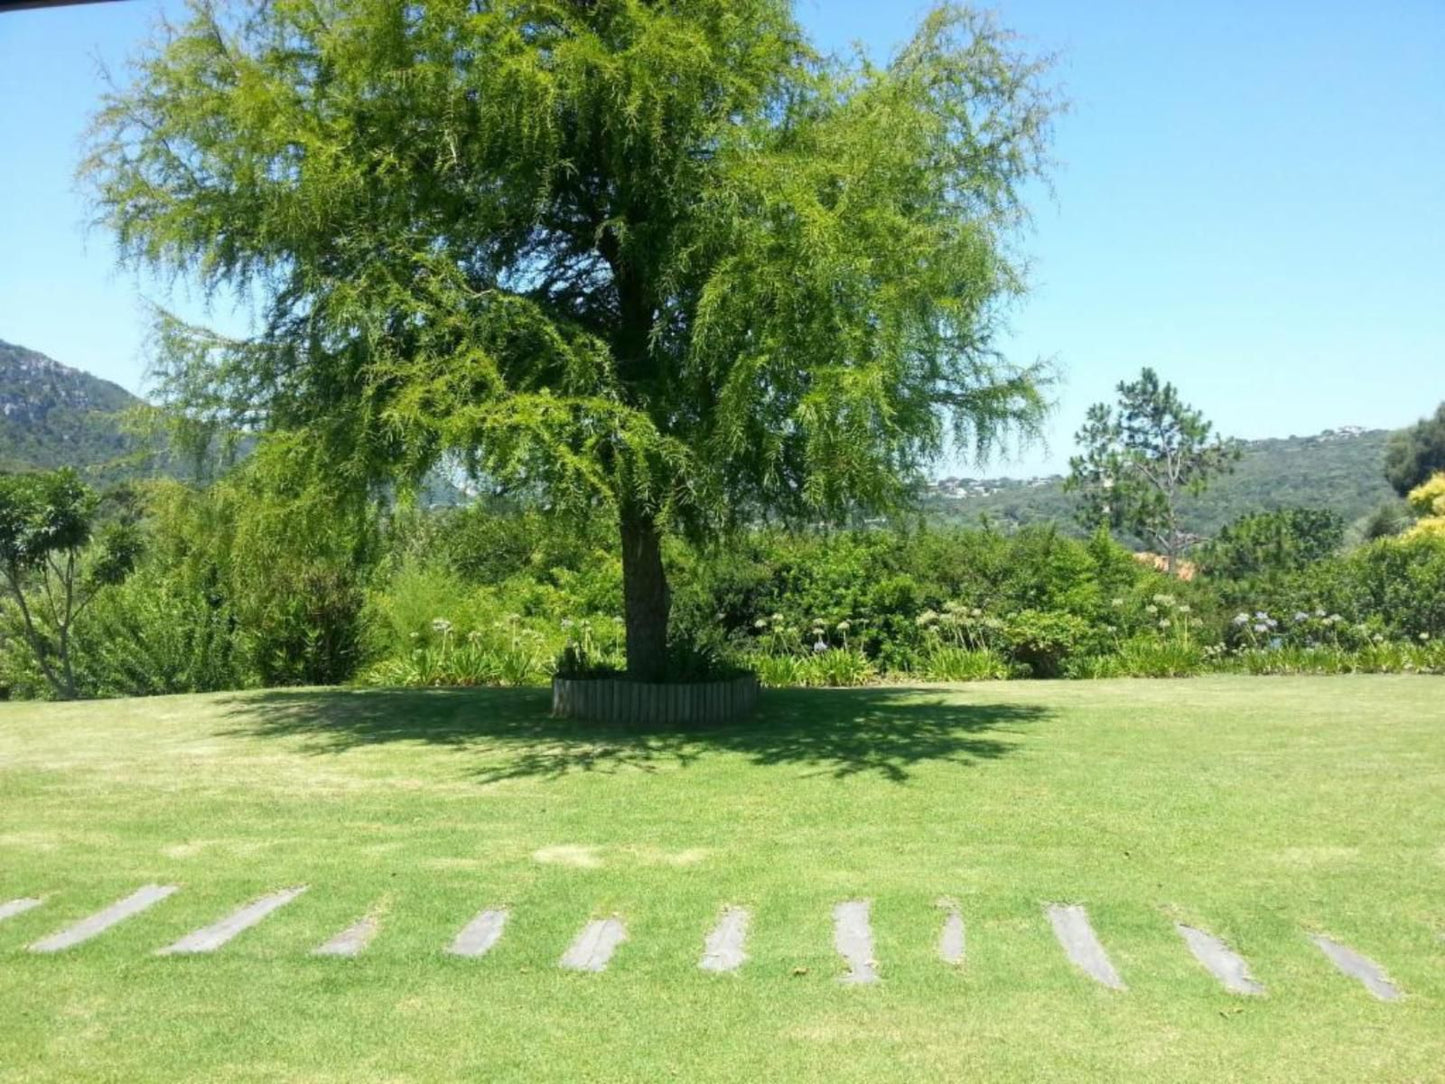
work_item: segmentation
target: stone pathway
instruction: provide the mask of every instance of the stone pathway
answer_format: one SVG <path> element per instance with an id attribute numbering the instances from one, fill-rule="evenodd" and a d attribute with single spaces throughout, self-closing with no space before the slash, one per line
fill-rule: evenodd
<path id="1" fill-rule="evenodd" d="M 497 942 L 500 938 L 510 913 L 504 909 L 496 909 L 483 911 L 459 932 L 448 950 L 450 954 L 466 957 L 479 957 L 485 955 Z"/>
<path id="2" fill-rule="evenodd" d="M 1070 961 L 1099 983 L 1112 989 L 1122 991 L 1127 989 L 1093 930 L 1084 907 L 1076 905 L 1049 905 L 1047 914 L 1056 937 Z"/>
<path id="3" fill-rule="evenodd" d="M 1101 985 L 1120 992 L 1128 990 L 1098 937 L 1083 905 L 1047 904 L 1045 916 L 1068 961 Z M 881 982 L 868 900 L 855 899 L 838 902 L 832 910 L 834 947 L 847 968 L 838 981 L 855 986 Z M 27 946 L 34 953 L 53 953 L 72 948 L 149 909 L 180 889 L 175 885 L 147 884 L 107 907 Z M 307 888 L 300 886 L 269 893 L 243 906 L 212 925 L 206 926 L 157 951 L 161 956 L 212 953 L 300 896 Z M 1267 988 L 1251 974 L 1248 962 L 1216 935 L 1177 921 L 1173 926 L 1193 956 L 1231 995 L 1264 996 Z M 753 915 L 748 908 L 729 904 L 706 935 L 698 968 L 712 974 L 736 974 L 747 963 L 746 943 Z M 588 922 L 558 962 L 561 969 L 594 973 L 606 970 L 618 948 L 629 938 L 623 918 L 615 916 Z M 1400 1001 L 1405 995 L 1379 964 L 1350 947 L 1316 933 L 1309 938 L 1336 969 L 1359 982 L 1370 994 L 1384 1001 Z M 510 916 L 509 909 L 497 907 L 481 911 L 459 931 L 445 952 L 456 957 L 483 957 L 500 941 Z M 354 958 L 362 955 L 381 930 L 381 915 L 374 910 L 311 951 L 313 956 Z M 938 901 L 943 918 L 935 952 L 940 963 L 957 968 L 965 963 L 966 939 L 964 912 L 953 899 Z M 14 918 L 42 905 L 43 897 L 25 897 L 0 902 L 0 920 Z"/>
<path id="4" fill-rule="evenodd" d="M 618 918 L 590 921 L 562 957 L 559 966 L 568 970 L 599 972 L 605 970 L 616 948 L 626 940 L 625 928 Z"/>
<path id="5" fill-rule="evenodd" d="M 355 957 L 363 951 L 379 931 L 380 926 L 379 919 L 374 916 L 367 916 L 341 932 L 313 951 L 313 955 L 326 956 Z"/>
<path id="6" fill-rule="evenodd" d="M 23 913 L 41 905 L 43 901 L 38 898 L 22 898 L 0 903 L 0 921 Z"/>
<path id="7" fill-rule="evenodd" d="M 158 950 L 159 955 L 206 953 L 216 951 L 242 932 L 252 927 L 303 893 L 306 889 L 302 886 L 271 893 L 244 906 L 218 922 L 189 934 L 168 947 Z"/>
<path id="8" fill-rule="evenodd" d="M 55 934 L 36 942 L 30 946 L 31 951 L 43 953 L 57 952 L 75 946 L 96 936 L 128 918 L 138 914 L 164 899 L 179 889 L 177 885 L 145 885 L 124 899 L 97 913 Z"/>
<path id="9" fill-rule="evenodd" d="M 1387 979 L 1382 969 L 1379 965 L 1350 948 L 1321 935 L 1316 935 L 1311 938 L 1336 968 L 1344 974 L 1360 981 L 1371 994 L 1384 1001 L 1399 1001 L 1403 996 L 1397 987 Z"/>
<path id="10" fill-rule="evenodd" d="M 1197 960 L 1207 968 L 1229 992 L 1244 995 L 1263 995 L 1266 989 L 1250 976 L 1247 963 L 1219 939 L 1203 931 L 1176 922 L 1176 927 Z"/>
<path id="11" fill-rule="evenodd" d="M 736 972 L 747 959 L 744 949 L 750 914 L 745 908 L 729 907 L 706 939 L 704 954 L 699 964 L 701 970 L 718 973 Z"/>
<path id="12" fill-rule="evenodd" d="M 950 901 L 943 901 L 940 905 L 945 909 L 945 918 L 939 941 L 938 950 L 939 958 L 945 963 L 956 966 L 963 964 L 965 957 L 965 929 L 960 909 Z"/>
<path id="13" fill-rule="evenodd" d="M 840 981 L 849 984 L 871 984 L 879 981 L 874 954 L 874 947 L 870 921 L 870 904 L 866 901 L 849 901 L 838 904 L 833 911 L 835 949 L 846 961 L 849 969 Z"/>

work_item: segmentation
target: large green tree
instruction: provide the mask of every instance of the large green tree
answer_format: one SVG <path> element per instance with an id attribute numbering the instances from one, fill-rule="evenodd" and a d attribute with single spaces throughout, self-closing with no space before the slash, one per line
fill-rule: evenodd
<path id="1" fill-rule="evenodd" d="M 1071 472 L 1064 489 L 1080 494 L 1079 521 L 1091 528 L 1106 527 L 1125 530 L 1155 547 L 1166 558 L 1166 568 L 1172 572 L 1180 555 L 1191 540 L 1180 519 L 1180 500 L 1187 494 L 1202 494 L 1216 475 L 1232 472 L 1242 452 L 1237 443 L 1214 436 L 1212 424 L 1198 410 L 1183 402 L 1173 383 L 1161 382 L 1154 369 L 1144 368 L 1136 381 L 1119 383 L 1117 404 L 1097 403 L 1088 410 L 1085 424 L 1075 436 L 1083 451 L 1070 460 Z"/>
<path id="2" fill-rule="evenodd" d="M 663 676 L 670 603 L 659 543 L 669 529 L 707 538 L 758 514 L 833 517 L 902 500 L 926 464 L 953 443 L 984 454 L 999 437 L 1038 422 L 1043 370 L 1006 361 L 994 346 L 1001 311 L 1024 289 L 1016 242 L 1026 188 L 1042 173 L 1054 102 L 1047 67 L 987 18 L 951 5 L 939 6 L 886 65 L 816 53 L 784 0 L 276 0 L 225 8 L 193 0 L 187 21 L 165 30 L 99 112 L 85 174 L 127 261 L 249 296 L 262 314 L 254 335 L 239 341 L 165 321 L 157 366 L 159 389 L 193 426 L 300 432 L 338 483 L 356 487 L 413 478 L 449 456 L 480 477 L 538 493 L 559 510 L 614 517 L 622 542 L 629 670 L 647 680 Z"/>

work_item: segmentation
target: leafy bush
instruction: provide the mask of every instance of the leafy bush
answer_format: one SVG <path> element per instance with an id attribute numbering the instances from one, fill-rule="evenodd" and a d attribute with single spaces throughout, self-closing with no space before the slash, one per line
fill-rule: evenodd
<path id="1" fill-rule="evenodd" d="M 939 644 L 925 652 L 917 675 L 926 680 L 936 682 L 968 682 L 1006 679 L 1009 675 L 1009 665 L 998 653 L 988 648 L 973 649 Z"/>
<path id="2" fill-rule="evenodd" d="M 81 661 L 81 683 L 88 696 L 138 696 L 233 689 L 255 683 L 245 666 L 234 615 L 225 600 L 190 591 L 155 565 L 147 565 L 132 579 L 97 600 L 88 623 L 78 631 L 76 648 Z"/>
<path id="3" fill-rule="evenodd" d="M 797 655 L 759 653 L 740 657 L 740 661 L 743 666 L 755 673 L 763 687 L 774 688 L 802 687 L 806 685 L 809 673 L 806 659 Z"/>
<path id="4" fill-rule="evenodd" d="M 1326 510 L 1291 508 L 1246 515 L 1232 522 L 1201 549 L 1197 562 L 1200 573 L 1238 580 L 1257 576 L 1296 572 L 1330 556 L 1340 548 L 1344 538 L 1345 524 L 1339 514 Z"/>
<path id="5" fill-rule="evenodd" d="M 1143 637 L 1127 640 L 1120 646 L 1117 656 L 1117 675 L 1138 678 L 1177 678 L 1197 675 L 1205 669 L 1205 657 L 1203 649 L 1197 645 Z"/>
<path id="6" fill-rule="evenodd" d="M 1072 656 L 1085 651 L 1096 634 L 1085 620 L 1073 614 L 1033 610 L 1026 610 L 1005 618 L 999 636 L 1011 658 L 1028 669 L 1033 676 L 1045 678 L 1061 676 L 1065 662 Z"/>
<path id="7" fill-rule="evenodd" d="M 818 652 L 802 660 L 801 673 L 804 685 L 818 687 L 851 687 L 865 685 L 877 675 L 876 666 L 858 649 L 837 648 Z"/>
<path id="8" fill-rule="evenodd" d="M 497 685 L 515 687 L 543 684 L 549 679 L 554 667 L 542 633 L 523 626 L 519 617 L 513 615 L 486 628 L 473 628 L 461 634 L 447 618 L 434 618 L 430 624 L 430 635 L 414 634 L 410 653 L 385 658 L 364 670 L 357 680 L 362 685 L 439 686 Z"/>
<path id="9" fill-rule="evenodd" d="M 874 530 L 831 533 L 747 531 L 726 551 L 697 552 L 673 538 L 666 553 L 678 594 L 668 670 L 678 680 L 704 680 L 748 667 L 769 687 L 854 685 L 884 677 L 956 682 L 1014 677 L 1180 677 L 1212 669 L 1255 673 L 1434 672 L 1441 668 L 1445 632 L 1445 538 L 1389 539 L 1327 556 L 1295 547 L 1288 559 L 1228 565 L 1246 571 L 1183 583 L 1146 568 L 1103 534 L 1081 542 L 1047 530 Z M 128 695 L 354 679 L 372 685 L 535 685 L 554 673 L 603 673 L 624 669 L 617 556 L 585 535 L 570 537 L 545 515 L 503 507 L 431 513 L 336 508 L 319 489 L 242 476 L 203 492 L 168 482 L 141 491 L 143 554 L 132 577 L 100 594 L 74 633 L 75 679 L 82 695 Z M 13 604 L 0 617 L 0 695 L 46 696 L 46 679 L 22 648 Z"/>
<path id="10" fill-rule="evenodd" d="M 1356 623 L 1373 624 L 1388 637 L 1413 642 L 1423 634 L 1437 640 L 1445 636 L 1445 537 L 1422 535 L 1408 538 L 1383 540 L 1360 548 L 1329 568 L 1313 584 L 1331 612 L 1341 613 Z"/>

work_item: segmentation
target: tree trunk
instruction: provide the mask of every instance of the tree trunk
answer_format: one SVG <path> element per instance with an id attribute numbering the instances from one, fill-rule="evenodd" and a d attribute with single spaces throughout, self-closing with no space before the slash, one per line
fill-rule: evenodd
<path id="1" fill-rule="evenodd" d="M 627 670 L 630 679 L 646 682 L 659 682 L 665 678 L 667 665 L 667 637 L 670 607 L 670 596 L 661 557 L 661 538 L 653 515 L 637 508 L 625 506 L 621 514 L 621 531 Z"/>

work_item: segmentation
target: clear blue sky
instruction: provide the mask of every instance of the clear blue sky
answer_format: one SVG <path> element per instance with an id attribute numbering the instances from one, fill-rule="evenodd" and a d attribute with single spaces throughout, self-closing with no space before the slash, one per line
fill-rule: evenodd
<path id="1" fill-rule="evenodd" d="M 1024 241 L 1034 263 L 1034 293 L 1013 315 L 1012 353 L 1056 358 L 1063 372 L 1048 447 L 989 469 L 1015 474 L 1062 467 L 1085 409 L 1145 365 L 1153 365 L 1229 434 L 1246 437 L 1310 433 L 1344 424 L 1391 427 L 1411 422 L 1445 398 L 1445 0 L 1195 2 L 1002 0 L 996 11 L 1038 50 L 1061 53 L 1058 75 L 1074 108 L 1058 125 L 1055 196 L 1037 200 L 1034 233 Z M 137 390 L 142 386 L 144 329 L 137 282 L 116 271 L 108 238 L 83 231 L 84 206 L 71 181 L 82 133 L 100 90 L 95 57 L 119 68 L 163 8 L 157 0 L 0 14 L 0 335 Z M 875 0 L 801 0 L 799 14 L 826 48 L 859 42 L 880 58 L 908 34 L 926 5 Z"/>

